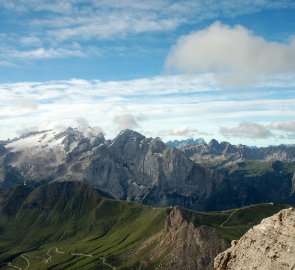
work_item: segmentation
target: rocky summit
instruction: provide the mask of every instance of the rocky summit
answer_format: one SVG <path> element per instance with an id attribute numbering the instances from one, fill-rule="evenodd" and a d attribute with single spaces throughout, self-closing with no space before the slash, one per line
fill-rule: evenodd
<path id="1" fill-rule="evenodd" d="M 269 202 L 294 204 L 295 200 L 295 182 L 294 178 L 295 162 L 287 163 L 279 160 L 250 162 L 244 159 L 235 159 L 243 147 L 237 153 L 237 148 L 228 144 L 219 143 L 213 139 L 208 145 L 198 145 L 202 150 L 198 155 L 202 159 L 196 159 L 187 152 L 185 148 L 180 150 L 167 145 L 159 138 L 148 138 L 137 132 L 130 130 L 123 130 L 112 140 L 106 140 L 101 132 L 90 127 L 69 128 L 61 132 L 50 130 L 29 133 L 13 140 L 0 143 L 0 187 L 8 187 L 24 183 L 32 187 L 57 181 L 76 181 L 86 183 L 101 190 L 116 199 L 135 201 L 145 204 L 160 206 L 178 205 L 187 208 L 197 210 L 221 210 L 239 207 L 251 204 Z M 292 160 L 292 146 L 286 147 L 288 156 L 282 154 L 273 156 L 285 160 L 285 156 Z M 232 160 L 230 166 L 227 160 Z M 226 164 L 221 160 L 225 158 Z M 192 145 L 189 149 L 194 149 Z"/>
<path id="2" fill-rule="evenodd" d="M 295 162 L 295 145 L 285 145 L 262 147 L 252 147 L 240 144 L 238 145 L 233 145 L 228 142 L 219 142 L 213 138 L 208 144 L 204 143 L 184 144 L 180 145 L 179 147 L 183 152 L 186 156 L 197 162 L 203 163 L 208 161 L 216 165 L 229 165 L 246 160 L 261 161 L 276 161 L 278 160 L 286 162 Z"/>
<path id="3" fill-rule="evenodd" d="M 224 250 L 228 247 L 228 242 L 222 238 L 216 229 L 204 225 L 196 227 L 190 220 L 186 219 L 181 209 L 174 207 L 167 218 L 164 229 L 147 240 L 137 247 L 133 253 L 134 256 L 143 250 L 147 251 L 144 258 L 141 262 L 142 267 L 146 267 L 150 261 L 161 261 L 156 265 L 155 269 L 170 270 L 184 269 L 191 270 L 209 270 L 213 269 L 213 261 L 215 256 L 220 252 Z"/>
<path id="4" fill-rule="evenodd" d="M 102 134 L 90 128 L 84 130 L 69 128 L 61 133 L 51 130 L 30 133 L 14 140 L 2 143 L 2 149 L 0 153 L 0 176 L 1 186 L 8 186 L 25 182 L 34 186 L 55 181 L 77 181 L 86 183 L 99 189 L 118 199 L 138 201 L 142 203 L 165 206 L 172 205 L 179 205 L 191 208 L 204 208 L 205 202 L 210 196 L 212 189 L 221 179 L 218 175 L 194 163 L 179 150 L 168 146 L 158 138 L 147 138 L 133 130 L 125 130 L 121 132 L 112 140 L 106 140 Z"/>
<path id="5" fill-rule="evenodd" d="M 283 210 L 271 217 L 264 219 L 260 224 L 255 226 L 251 229 L 238 241 L 232 241 L 232 246 L 227 250 L 216 257 L 214 264 L 216 270 L 246 270 L 250 269 L 269 270 L 288 270 L 295 269 L 295 212 L 294 208 L 291 208 Z"/>

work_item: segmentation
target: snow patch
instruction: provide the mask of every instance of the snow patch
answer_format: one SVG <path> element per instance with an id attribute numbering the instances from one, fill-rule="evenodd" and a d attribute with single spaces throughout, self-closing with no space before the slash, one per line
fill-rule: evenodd
<path id="1" fill-rule="evenodd" d="M 48 130 L 50 131 L 46 131 L 38 133 L 33 134 L 23 138 L 21 138 L 8 144 L 5 146 L 13 152 L 17 152 L 30 148 L 32 149 L 39 150 L 47 148 L 63 147 L 62 142 L 65 137 L 66 136 L 56 139 L 56 132 L 52 130 Z"/>

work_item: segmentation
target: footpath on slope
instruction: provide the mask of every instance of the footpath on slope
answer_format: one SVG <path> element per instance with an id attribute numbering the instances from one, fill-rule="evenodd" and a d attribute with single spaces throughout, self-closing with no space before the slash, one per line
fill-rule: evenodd
<path id="1" fill-rule="evenodd" d="M 104 265 L 114 270 L 116 267 L 106 262 L 106 258 L 97 256 L 93 256 L 92 254 L 76 253 L 67 253 L 63 251 L 61 251 L 56 247 L 53 247 L 49 248 L 46 254 L 47 255 L 46 259 L 45 257 L 35 256 L 29 255 L 24 253 L 19 256 L 25 260 L 27 265 L 23 268 L 16 265 L 11 262 L 5 263 L 1 265 L 6 265 L 9 267 L 20 270 L 28 270 L 30 267 L 31 266 L 29 258 L 36 258 L 44 261 L 45 264 L 53 262 L 51 250 L 55 250 L 55 253 L 61 254 L 74 256 L 91 257 L 96 257 L 101 260 Z"/>

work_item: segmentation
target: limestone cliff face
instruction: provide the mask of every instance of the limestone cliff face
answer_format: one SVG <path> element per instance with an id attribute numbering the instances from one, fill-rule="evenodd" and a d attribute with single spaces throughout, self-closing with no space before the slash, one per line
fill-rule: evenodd
<path id="1" fill-rule="evenodd" d="M 214 229 L 204 226 L 196 227 L 190 222 L 186 220 L 179 208 L 174 207 L 166 221 L 165 229 L 147 240 L 137 248 L 135 254 L 142 252 L 146 254 L 144 259 L 141 263 L 142 268 L 151 264 L 151 262 L 156 264 L 155 269 L 167 269 L 206 270 L 213 269 L 213 260 L 216 255 L 228 247 L 228 243 L 220 237 L 219 233 Z"/>
<path id="2" fill-rule="evenodd" d="M 112 140 L 105 140 L 104 136 L 92 129 L 80 131 L 76 129 L 69 128 L 60 134 L 52 130 L 32 133 L 13 141 L 7 142 L 0 152 L 0 186 L 21 183 L 26 180 L 36 183 L 45 183 L 55 181 L 74 181 L 85 182 L 109 194 L 115 198 L 139 201 L 144 204 L 167 206 L 172 205 L 180 205 L 187 208 L 205 209 L 205 202 L 212 192 L 212 189 L 222 180 L 217 176 L 213 176 L 211 172 L 201 166 L 195 164 L 179 150 L 166 145 L 158 138 L 147 138 L 133 130 L 125 130 Z"/>
<path id="3" fill-rule="evenodd" d="M 277 214 L 271 217 L 265 219 L 258 225 L 249 230 L 239 241 L 233 241 L 231 248 L 220 254 L 214 259 L 214 267 L 218 270 L 246 270 L 250 269 L 269 270 L 288 270 L 295 269 L 295 211 L 292 207 L 281 211 Z"/>

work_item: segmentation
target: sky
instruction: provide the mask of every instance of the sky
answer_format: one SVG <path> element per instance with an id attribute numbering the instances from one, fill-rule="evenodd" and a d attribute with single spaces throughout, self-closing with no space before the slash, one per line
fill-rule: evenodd
<path id="1" fill-rule="evenodd" d="M 153 0 L 147 1 L 123 0 L 0 0 L 0 140 L 11 139 L 32 130 L 63 129 L 69 126 L 89 125 L 102 130 L 107 138 L 113 138 L 124 128 L 134 129 L 148 137 L 160 137 L 165 141 L 172 139 L 203 138 L 207 141 L 213 138 L 233 143 L 262 146 L 294 143 L 295 137 L 295 2 L 291 0 L 246 0 L 242 1 L 228 0 Z"/>

